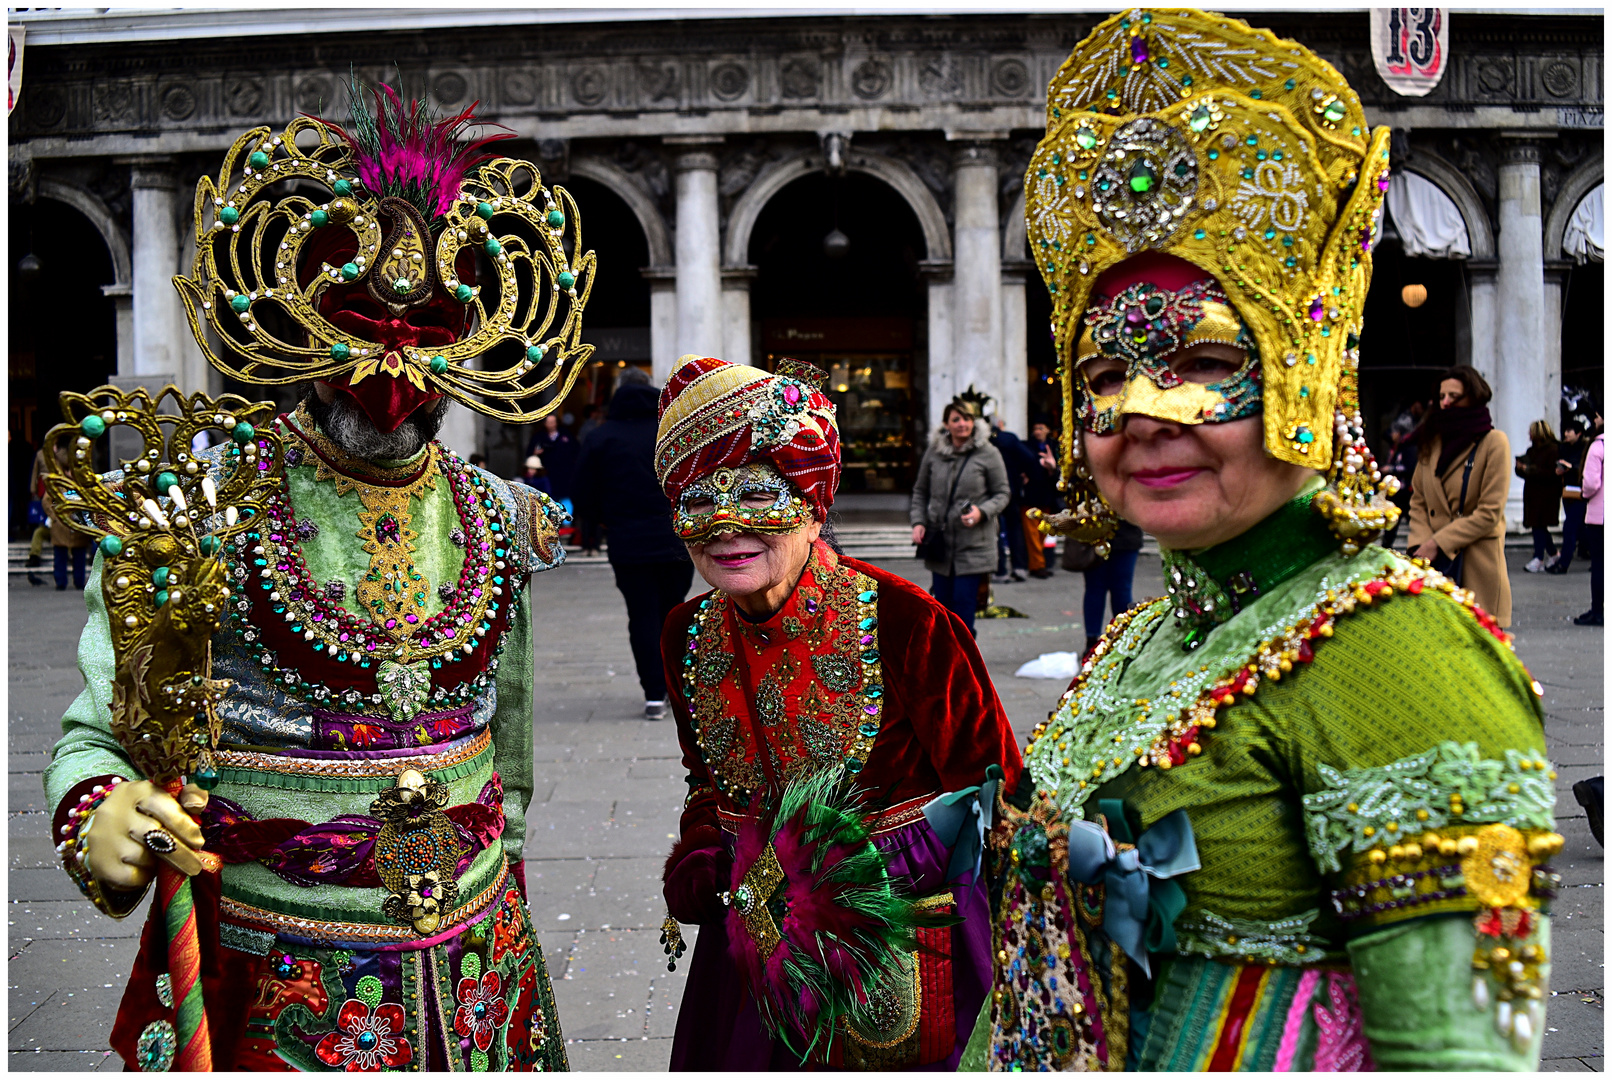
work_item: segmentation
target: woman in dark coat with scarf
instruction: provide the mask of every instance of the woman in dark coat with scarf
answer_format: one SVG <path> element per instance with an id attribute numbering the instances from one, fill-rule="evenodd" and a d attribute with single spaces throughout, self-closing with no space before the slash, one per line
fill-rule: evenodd
<path id="1" fill-rule="evenodd" d="M 1538 420 L 1529 425 L 1530 445 L 1526 453 L 1516 458 L 1515 473 L 1524 480 L 1523 495 L 1523 527 L 1532 531 L 1534 544 L 1533 557 L 1525 567 L 1527 572 L 1537 573 L 1545 571 L 1547 557 L 1554 560 L 1558 552 L 1549 531 L 1559 520 L 1563 481 L 1557 472 L 1558 443 L 1548 421 Z"/>

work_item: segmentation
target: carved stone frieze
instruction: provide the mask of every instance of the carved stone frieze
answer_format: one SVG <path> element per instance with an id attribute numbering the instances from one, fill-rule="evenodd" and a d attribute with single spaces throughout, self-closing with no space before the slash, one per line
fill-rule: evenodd
<path id="1" fill-rule="evenodd" d="M 816 108 L 830 113 L 867 105 L 907 113 L 948 108 L 966 112 L 1041 104 L 1047 80 L 1098 16 L 1082 13 L 1055 16 L 780 18 L 486 28 L 327 34 L 312 42 L 304 35 L 187 41 L 183 49 L 161 40 L 84 47 L 30 46 L 21 106 L 11 115 L 11 138 L 219 129 L 258 123 L 283 124 L 296 112 L 343 112 L 349 64 L 368 82 L 402 74 L 411 94 L 430 93 L 443 108 L 462 108 L 478 98 L 489 119 L 554 118 L 594 112 L 629 114 Z M 1306 43 L 1341 69 L 1367 106 L 1387 110 L 1435 107 L 1461 113 L 1492 104 L 1572 114 L 1563 124 L 1599 123 L 1603 32 L 1596 18 L 1458 16 L 1452 25 L 1450 71 L 1426 99 L 1401 99 L 1380 82 L 1370 61 L 1365 13 L 1271 12 L 1255 21 Z"/>

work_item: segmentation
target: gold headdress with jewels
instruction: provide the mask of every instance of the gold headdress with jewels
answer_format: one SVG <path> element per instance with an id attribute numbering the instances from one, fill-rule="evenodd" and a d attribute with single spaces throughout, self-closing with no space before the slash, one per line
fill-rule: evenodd
<path id="1" fill-rule="evenodd" d="M 410 404 L 443 394 L 508 424 L 537 421 L 562 400 L 594 349 L 580 341 L 581 319 L 594 277 L 595 255 L 583 247 L 576 204 L 565 188 L 545 186 L 534 164 L 511 158 L 481 159 L 472 153 L 488 140 L 467 143 L 456 136 L 475 120 L 469 113 L 437 123 L 417 101 L 406 107 L 388 87 L 377 87 L 375 112 L 354 106 L 353 135 L 320 119 L 298 117 L 281 134 L 263 126 L 243 134 L 226 153 L 219 175 L 198 181 L 195 204 L 196 254 L 190 276 L 175 278 L 198 343 L 216 368 L 246 383 L 280 385 L 315 379 L 334 380 L 357 392 L 364 380 L 401 380 L 394 389 Z M 464 325 L 464 331 L 394 333 L 412 310 L 434 304 L 445 310 L 441 319 Z M 364 319 L 319 303 L 324 292 L 362 285 L 374 318 Z M 476 258 L 492 268 L 490 282 L 473 284 Z M 216 352 L 201 328 L 205 321 L 224 344 Z"/>
<path id="2" fill-rule="evenodd" d="M 1329 472 L 1332 483 L 1317 503 L 1348 546 L 1393 522 L 1396 511 L 1377 491 L 1381 479 L 1365 445 L 1357 401 L 1358 338 L 1388 176 L 1389 128 L 1369 130 L 1358 97 L 1334 68 L 1302 46 L 1232 19 L 1200 11 L 1133 9 L 1105 20 L 1076 48 L 1047 88 L 1047 133 L 1036 149 L 1025 178 L 1028 237 L 1052 300 L 1052 332 L 1061 359 L 1066 431 L 1076 430 L 1078 385 L 1073 356 L 1095 281 L 1104 271 L 1144 251 L 1155 251 L 1186 260 L 1215 278 L 1249 330 L 1260 353 L 1265 445 L 1275 458 Z M 1063 460 L 1064 483 L 1078 512 L 1053 526 L 1075 531 L 1103 516 L 1077 491 L 1090 483 L 1079 468 L 1070 439 Z"/>

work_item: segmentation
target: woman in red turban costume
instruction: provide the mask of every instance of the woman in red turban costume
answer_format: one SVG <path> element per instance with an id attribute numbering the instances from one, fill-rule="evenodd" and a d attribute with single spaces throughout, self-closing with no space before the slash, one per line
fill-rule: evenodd
<path id="1" fill-rule="evenodd" d="M 689 356 L 662 393 L 655 465 L 694 563 L 714 590 L 673 610 L 664 629 L 663 652 L 689 787 L 678 841 L 665 865 L 668 952 L 681 952 L 678 922 L 701 927 L 670 1062 L 673 1070 L 954 1067 L 989 986 L 988 928 L 977 863 L 983 811 L 996 784 L 1018 785 L 1022 766 L 1013 735 L 974 642 L 958 618 L 905 579 L 836 552 L 823 530 L 841 471 L 833 406 L 817 387 L 821 372 L 785 361 L 778 373 Z"/>

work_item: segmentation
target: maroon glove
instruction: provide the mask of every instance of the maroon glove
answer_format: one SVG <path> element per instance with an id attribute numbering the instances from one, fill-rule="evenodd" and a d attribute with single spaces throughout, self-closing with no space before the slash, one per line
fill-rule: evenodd
<path id="1" fill-rule="evenodd" d="M 729 887 L 732 874 L 732 857 L 721 837 L 720 830 L 713 826 L 699 826 L 685 834 L 674 846 L 665 864 L 663 892 L 671 915 L 681 923 L 700 924 L 719 921 L 725 918 L 727 912 L 718 895 Z"/>

